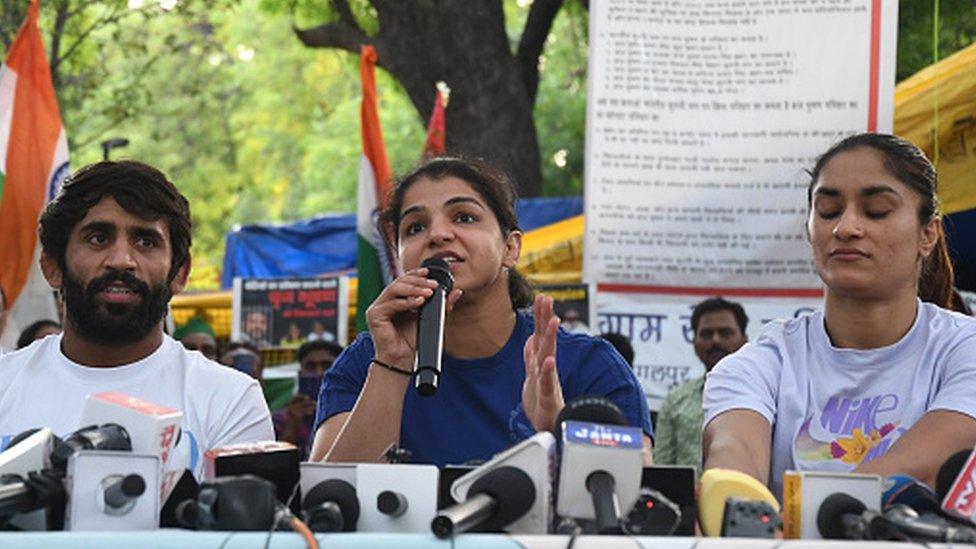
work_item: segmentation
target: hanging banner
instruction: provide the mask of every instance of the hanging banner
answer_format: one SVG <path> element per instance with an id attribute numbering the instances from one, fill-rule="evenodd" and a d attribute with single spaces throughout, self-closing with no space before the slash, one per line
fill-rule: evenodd
<path id="1" fill-rule="evenodd" d="M 270 348 L 297 348 L 306 341 L 320 339 L 344 344 L 347 340 L 348 318 L 348 277 L 332 277 L 327 278 L 271 279 L 247 279 L 235 278 L 233 284 L 232 309 L 233 318 L 231 340 L 251 342 L 261 349 Z"/>
<path id="2" fill-rule="evenodd" d="M 667 390 L 704 375 L 704 367 L 695 354 L 692 344 L 694 333 L 691 326 L 691 314 L 695 305 L 711 296 L 705 295 L 668 295 L 606 291 L 601 288 L 596 293 L 596 320 L 594 327 L 598 333 L 617 332 L 630 339 L 635 351 L 634 373 L 642 385 L 651 410 L 658 410 Z M 747 337 L 751 340 L 757 336 L 765 323 L 775 319 L 793 318 L 822 308 L 821 298 L 797 298 L 789 299 L 726 295 L 727 300 L 741 303 L 749 319 L 746 330 Z"/>
<path id="3" fill-rule="evenodd" d="M 590 52 L 586 150 L 586 215 L 584 281 L 668 288 L 752 289 L 758 295 L 807 296 L 819 286 L 805 241 L 807 173 L 817 156 L 845 135 L 866 131 L 891 132 L 898 2 L 877 0 L 758 0 L 641 2 L 630 0 L 604 0 L 590 5 Z"/>

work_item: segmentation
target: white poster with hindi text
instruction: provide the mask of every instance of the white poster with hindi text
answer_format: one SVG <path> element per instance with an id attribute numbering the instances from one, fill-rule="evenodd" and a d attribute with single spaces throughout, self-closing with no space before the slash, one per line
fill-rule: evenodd
<path id="1" fill-rule="evenodd" d="M 598 290 L 596 294 L 596 317 L 594 325 L 598 333 L 617 332 L 628 338 L 635 350 L 634 373 L 642 385 L 651 410 L 658 410 L 667 391 L 683 383 L 704 375 L 704 367 L 695 354 L 692 344 L 691 314 L 695 305 L 708 297 L 691 295 L 666 295 L 624 292 L 610 292 Z M 741 303 L 748 317 L 746 334 L 750 340 L 756 339 L 764 324 L 772 320 L 792 318 L 822 309 L 821 297 L 762 298 L 727 296 L 728 300 Z"/>
<path id="2" fill-rule="evenodd" d="M 892 131 L 897 9 L 896 0 L 601 0 L 590 5 L 590 51 L 586 146 L 586 221 L 584 275 L 587 282 L 665 287 L 728 288 L 818 288 L 804 231 L 808 174 L 817 155 L 844 136 L 861 131 Z"/>

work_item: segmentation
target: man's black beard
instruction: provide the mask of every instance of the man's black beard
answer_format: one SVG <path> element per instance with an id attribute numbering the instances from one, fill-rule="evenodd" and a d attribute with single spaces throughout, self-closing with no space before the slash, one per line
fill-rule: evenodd
<path id="1" fill-rule="evenodd" d="M 142 339 L 158 326 L 166 311 L 167 306 L 172 295 L 168 284 L 164 283 L 150 290 L 149 286 L 127 271 L 114 270 L 93 280 L 83 289 L 81 283 L 65 270 L 64 275 L 64 295 L 67 318 L 80 337 L 91 342 L 106 345 L 130 344 Z M 105 303 L 97 302 L 97 294 L 116 281 L 121 281 L 141 298 L 137 304 Z"/>

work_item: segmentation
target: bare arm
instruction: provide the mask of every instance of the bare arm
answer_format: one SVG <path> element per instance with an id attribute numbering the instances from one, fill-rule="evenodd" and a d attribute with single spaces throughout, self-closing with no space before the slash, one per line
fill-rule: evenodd
<path id="1" fill-rule="evenodd" d="M 944 462 L 953 454 L 962 449 L 971 449 L 976 443 L 976 419 L 961 413 L 945 410 L 935 410 L 927 413 L 905 433 L 895 443 L 885 455 L 856 467 L 855 472 L 879 474 L 883 477 L 899 474 L 908 475 L 934 487 L 937 474 Z"/>
<path id="2" fill-rule="evenodd" d="M 704 430 L 703 443 L 704 469 L 717 468 L 733 469 L 749 474 L 764 484 L 768 484 L 771 454 L 771 425 L 762 415 L 752 410 L 734 409 L 720 414 L 711 420 Z"/>
<path id="3" fill-rule="evenodd" d="M 643 457 L 644 465 L 645 467 L 650 466 L 654 464 L 654 456 L 652 439 L 648 435 L 644 434 L 643 437 L 644 444 Z"/>
<path id="4" fill-rule="evenodd" d="M 349 412 L 336 414 L 325 421 L 317 431 L 311 455 L 311 460 L 372 462 L 379 460 L 383 452 L 392 444 L 399 441 L 404 397 L 411 377 L 371 363 L 367 376 L 353 409 Z M 365 313 L 377 360 L 401 372 L 411 372 L 416 346 L 416 310 L 432 295 L 437 283 L 426 277 L 427 268 L 407 271 L 383 290 Z M 446 304 L 448 313 L 461 295 L 461 290 L 456 288 L 448 295 Z"/>
<path id="5" fill-rule="evenodd" d="M 341 462 L 374 462 L 380 459 L 381 455 L 390 445 L 399 441 L 403 403 L 406 390 L 411 378 L 376 366 L 371 367 L 362 391 L 351 412 L 336 414 L 324 422 L 317 431 L 310 459 L 314 461 L 323 460 Z"/>

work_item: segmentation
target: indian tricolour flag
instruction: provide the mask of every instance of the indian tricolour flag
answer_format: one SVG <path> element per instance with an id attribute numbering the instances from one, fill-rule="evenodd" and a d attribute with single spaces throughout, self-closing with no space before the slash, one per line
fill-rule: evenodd
<path id="1" fill-rule="evenodd" d="M 39 249 L 37 234 L 37 220 L 44 206 L 56 193 L 68 170 L 68 148 L 38 24 L 39 0 L 31 0 L 27 17 L 10 49 L 6 60 L 0 67 L 0 190 L 0 284 L 7 298 L 7 307 L 13 306 L 6 332 L 11 333 L 40 318 L 58 319 L 52 292 L 41 275 L 38 265 Z M 9 344 L 10 335 L 3 342 Z"/>
<path id="2" fill-rule="evenodd" d="M 378 114 L 375 74 L 376 52 L 372 46 L 362 46 L 360 64 L 362 88 L 361 119 L 361 130 L 363 150 L 360 167 L 357 196 L 357 264 L 358 278 L 356 332 L 366 331 L 365 311 L 397 272 L 392 259 L 392 250 L 386 234 L 378 222 L 379 213 L 385 205 L 391 185 L 391 177 Z"/>

